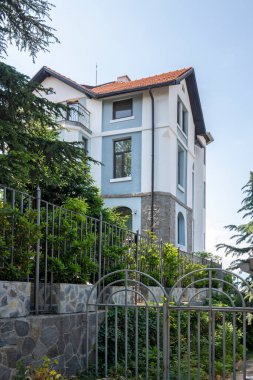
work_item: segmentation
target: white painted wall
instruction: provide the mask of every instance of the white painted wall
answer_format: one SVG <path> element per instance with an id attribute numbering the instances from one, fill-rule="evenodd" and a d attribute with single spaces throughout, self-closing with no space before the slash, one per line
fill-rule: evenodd
<path id="1" fill-rule="evenodd" d="M 89 155 L 97 161 L 102 163 L 102 138 L 101 134 L 102 122 L 102 101 L 97 101 L 93 99 L 87 99 L 86 107 L 90 112 L 90 128 L 92 132 L 90 143 L 91 143 L 90 148 Z M 91 168 L 91 172 L 96 184 L 100 189 L 101 185 L 101 164 L 93 164 Z"/>
<path id="2" fill-rule="evenodd" d="M 175 196 L 177 195 L 177 158 L 178 140 L 184 146 L 187 153 L 187 192 L 186 205 L 191 208 L 193 207 L 192 180 L 192 173 L 193 163 L 195 166 L 194 217 L 194 235 L 193 242 L 194 250 L 204 250 L 205 216 L 205 211 L 203 207 L 204 201 L 203 197 L 205 176 L 205 166 L 203 163 L 204 150 L 197 147 L 195 152 L 195 127 L 191 110 L 190 101 L 185 80 L 178 85 L 163 89 L 158 89 L 153 91 L 155 102 L 155 191 L 168 192 Z M 151 192 L 151 186 L 151 99 L 148 92 L 144 92 L 143 96 L 142 121 L 142 167 L 141 192 Z M 187 146 L 178 134 L 177 119 L 177 101 L 179 95 L 188 112 L 188 137 Z M 181 210 L 186 220 L 186 209 L 178 204 L 177 205 L 176 211 Z M 205 144 L 205 139 L 201 137 L 202 144 Z M 175 221 L 177 230 L 177 218 Z"/>
<path id="3" fill-rule="evenodd" d="M 42 84 L 44 88 L 51 88 L 56 92 L 48 95 L 44 95 L 43 93 L 43 97 L 47 98 L 51 101 L 57 103 L 64 102 L 68 100 L 80 99 L 81 98 L 86 98 L 85 94 L 73 88 L 59 80 L 51 76 L 46 78 L 45 79 Z M 84 107 L 85 106 L 85 102 L 83 102 Z"/>
<path id="4" fill-rule="evenodd" d="M 194 246 L 193 248 L 195 252 L 205 250 L 204 244 L 204 240 L 205 236 L 204 236 L 206 229 L 206 213 L 204 207 L 204 184 L 205 178 L 206 172 L 205 174 L 204 157 L 204 149 L 196 146 L 195 171 L 195 178 L 194 201 L 194 208 L 193 212 L 194 222 Z"/>

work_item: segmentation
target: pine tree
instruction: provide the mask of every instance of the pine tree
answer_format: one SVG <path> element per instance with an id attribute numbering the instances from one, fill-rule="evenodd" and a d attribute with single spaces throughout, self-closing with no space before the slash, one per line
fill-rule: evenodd
<path id="1" fill-rule="evenodd" d="M 42 189 L 44 199 L 61 205 L 69 197 L 81 197 L 86 198 L 90 206 L 90 211 L 97 217 L 101 209 L 103 202 L 90 174 L 90 163 L 95 161 L 87 156 L 82 144 L 59 141 L 59 126 L 56 121 L 66 109 L 62 104 L 56 104 L 49 101 L 44 97 L 51 89 L 46 89 L 35 83 L 31 83 L 30 78 L 18 72 L 12 67 L 0 62 L 0 183 L 16 189 L 33 193 L 38 184 Z M 54 36 L 54 29 L 44 23 L 51 20 L 50 11 L 53 5 L 46 0 L 0 0 L 0 57 L 6 56 L 8 43 L 15 43 L 18 49 L 28 51 L 34 60 L 39 51 L 48 51 L 49 44 L 60 41 Z"/>
<path id="2" fill-rule="evenodd" d="M 0 173 L 1 183 L 20 190 L 33 192 L 39 184 L 43 190 L 43 197 L 58 204 L 64 202 L 66 198 L 79 196 L 87 198 L 93 209 L 97 213 L 102 204 L 102 200 L 90 174 L 90 163 L 95 161 L 87 156 L 82 143 L 70 143 L 59 140 L 59 126 L 56 121 L 66 109 L 63 105 L 50 102 L 42 95 L 49 91 L 39 85 L 30 82 L 29 78 L 4 63 L 0 63 Z M 41 96 L 36 96 L 34 92 L 39 92 Z"/>
<path id="3" fill-rule="evenodd" d="M 55 29 L 46 25 L 45 21 L 51 21 L 50 14 L 53 4 L 52 4 L 45 0 L 1 0 L 0 5 L 0 56 L 2 57 L 7 54 L 7 48 L 9 44 L 15 43 L 18 49 L 21 50 L 28 51 L 34 60 L 38 52 L 41 51 L 47 52 L 49 44 L 60 41 L 54 36 Z"/>
<path id="4" fill-rule="evenodd" d="M 246 195 L 242 202 L 242 207 L 238 211 L 238 213 L 243 213 L 243 219 L 249 218 L 249 221 L 240 225 L 229 225 L 225 227 L 225 228 L 234 233 L 230 238 L 235 241 L 235 245 L 221 244 L 217 244 L 217 249 L 224 249 L 226 255 L 232 255 L 232 257 L 238 257 L 239 259 L 232 261 L 232 268 L 238 268 L 241 263 L 246 260 L 240 259 L 241 256 L 248 256 L 248 259 L 253 258 L 253 172 L 250 172 L 250 178 L 246 185 L 243 188 L 243 193 Z"/>

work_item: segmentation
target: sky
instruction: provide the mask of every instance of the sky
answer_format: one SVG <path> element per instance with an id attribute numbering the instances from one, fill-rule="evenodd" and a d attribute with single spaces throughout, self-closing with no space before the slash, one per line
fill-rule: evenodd
<path id="1" fill-rule="evenodd" d="M 243 197 L 241 187 L 247 183 L 252 165 L 253 151 L 252 147 L 253 137 L 252 117 L 253 103 L 253 78 L 252 74 L 253 62 L 253 0 L 247 0 L 117 0 L 50 0 L 55 6 L 51 13 L 52 21 L 51 25 L 56 29 L 55 33 L 61 42 L 50 46 L 50 53 L 39 53 L 34 64 L 28 53 L 19 53 L 15 47 L 9 47 L 6 62 L 29 76 L 33 76 L 44 64 L 83 84 L 95 84 L 96 62 L 98 66 L 98 83 L 115 80 L 117 76 L 127 74 L 134 79 L 161 73 L 180 68 L 192 66 L 195 70 L 206 127 L 212 134 L 215 140 L 207 149 L 207 250 L 215 253 L 215 244 L 228 241 L 230 234 L 223 229 L 224 225 L 241 223 L 241 217 L 237 212 Z M 226 258 L 223 261 L 225 268 L 231 259 Z"/>

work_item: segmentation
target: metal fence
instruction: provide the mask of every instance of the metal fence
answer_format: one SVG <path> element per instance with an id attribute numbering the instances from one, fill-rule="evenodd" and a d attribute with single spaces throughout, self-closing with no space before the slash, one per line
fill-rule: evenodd
<path id="1" fill-rule="evenodd" d="M 52 283 L 94 283 L 112 271 L 123 269 L 133 269 L 147 272 L 167 287 L 168 278 L 165 272 L 164 258 L 165 244 L 153 236 L 145 235 L 125 229 L 107 222 L 101 215 L 99 219 L 84 215 L 69 208 L 59 206 L 43 200 L 41 196 L 41 191 L 39 187 L 35 196 L 0 185 L 0 280 L 10 280 L 31 281 L 34 297 L 33 308 L 36 313 L 52 310 Z M 182 259 L 178 270 L 181 275 L 185 273 L 184 264 L 187 260 L 193 262 L 214 267 L 214 263 L 197 256 L 178 251 L 178 257 Z"/>
<path id="2" fill-rule="evenodd" d="M 87 302 L 87 326 L 86 345 L 87 359 L 86 366 L 88 375 L 96 374 L 96 378 L 106 378 L 113 379 L 117 377 L 127 379 L 186 380 L 250 379 L 250 361 L 247 369 L 247 347 L 251 346 L 252 327 L 250 321 L 253 311 L 253 305 L 249 300 L 253 295 L 252 288 L 243 278 L 236 274 L 220 268 L 204 268 L 189 273 L 177 280 L 171 289 L 166 289 L 154 278 L 140 271 L 128 270 L 117 271 L 106 275 L 107 286 L 100 288 L 103 278 L 93 286 Z M 92 312 L 96 328 L 91 328 L 88 317 Z M 182 282 L 187 284 L 179 295 L 176 291 Z M 195 287 L 193 292 L 186 293 L 191 286 Z M 245 293 L 251 296 L 245 301 Z M 147 280 L 153 286 L 147 286 Z M 204 293 L 204 300 L 199 296 Z M 202 287 L 198 288 L 201 280 Z"/>

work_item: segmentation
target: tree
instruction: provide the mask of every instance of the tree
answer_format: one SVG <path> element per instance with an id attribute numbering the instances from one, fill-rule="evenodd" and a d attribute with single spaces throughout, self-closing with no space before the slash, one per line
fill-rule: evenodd
<path id="1" fill-rule="evenodd" d="M 31 83 L 30 78 L 18 72 L 12 67 L 0 62 L 0 180 L 2 184 L 32 193 L 39 184 L 43 191 L 43 198 L 57 204 L 62 204 L 70 197 L 81 197 L 86 199 L 89 206 L 89 213 L 98 216 L 101 211 L 107 219 L 111 220 L 115 218 L 112 213 L 102 208 L 103 202 L 98 189 L 95 185 L 90 173 L 90 164 L 95 162 L 92 158 L 87 156 L 82 143 L 70 143 L 59 140 L 59 126 L 56 121 L 62 117 L 62 112 L 66 111 L 66 107 L 61 104 L 54 104 L 43 97 L 52 89 L 46 89 L 35 83 Z M 48 51 L 49 44 L 60 41 L 54 35 L 54 29 L 45 23 L 51 20 L 50 12 L 53 5 L 46 0 L 0 0 L 0 57 L 7 54 L 7 43 L 15 43 L 18 49 L 28 51 L 34 60 L 39 51 Z"/>
<path id="2" fill-rule="evenodd" d="M 0 5 L 0 56 L 7 55 L 7 49 L 8 43 L 12 44 L 14 42 L 18 49 L 21 50 L 28 51 L 34 60 L 38 52 L 41 51 L 47 52 L 49 44 L 60 41 L 54 36 L 55 29 L 46 25 L 45 21 L 49 21 L 51 20 L 49 12 L 54 5 L 45 0 L 1 0 Z"/>
<path id="3" fill-rule="evenodd" d="M 242 207 L 238 211 L 239 213 L 243 213 L 243 219 L 249 218 L 249 221 L 240 225 L 229 225 L 225 227 L 227 229 L 233 232 L 231 239 L 235 241 L 235 245 L 231 245 L 222 243 L 217 245 L 217 250 L 222 248 L 225 250 L 225 254 L 228 255 L 230 254 L 234 257 L 248 256 L 249 259 L 253 257 L 253 172 L 250 172 L 250 178 L 246 185 L 242 189 L 245 196 L 242 202 Z M 238 268 L 241 263 L 246 260 L 239 259 L 232 262 L 233 268 Z"/>
<path id="4" fill-rule="evenodd" d="M 39 184 L 43 190 L 43 197 L 49 201 L 61 204 L 69 197 L 85 197 L 97 215 L 102 205 L 102 200 L 90 174 L 90 163 L 95 161 L 87 156 L 82 143 L 70 143 L 59 140 L 59 126 L 56 121 L 66 109 L 64 105 L 52 103 L 42 96 L 49 91 L 38 85 L 30 82 L 29 78 L 4 63 L 0 63 L 0 177 L 2 183 L 19 190 L 33 192 Z M 35 96 L 34 91 L 39 92 L 40 96 Z"/>

